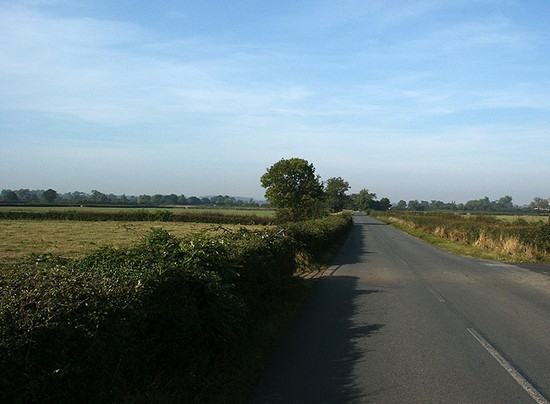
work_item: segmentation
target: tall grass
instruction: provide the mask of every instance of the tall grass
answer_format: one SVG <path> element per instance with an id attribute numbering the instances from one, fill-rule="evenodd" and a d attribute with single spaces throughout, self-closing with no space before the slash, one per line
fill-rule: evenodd
<path id="1" fill-rule="evenodd" d="M 550 226 L 540 222 L 516 221 L 502 220 L 495 216 L 489 215 L 463 215 L 451 213 L 414 213 L 392 212 L 378 215 L 379 218 L 388 222 L 398 223 L 412 229 L 418 229 L 452 241 L 472 246 L 484 250 L 496 252 L 509 261 L 550 261 Z"/>

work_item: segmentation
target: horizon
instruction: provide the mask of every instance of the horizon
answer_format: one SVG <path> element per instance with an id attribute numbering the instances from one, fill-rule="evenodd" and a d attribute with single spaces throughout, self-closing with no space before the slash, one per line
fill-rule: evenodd
<path id="1" fill-rule="evenodd" d="M 209 195 L 214 190 L 223 195 L 249 195 L 257 201 L 265 197 L 259 177 L 281 158 L 301 157 L 312 163 L 323 180 L 340 176 L 350 183 L 352 194 L 364 188 L 394 202 L 416 200 L 464 201 L 512 195 L 515 205 L 527 205 L 536 197 L 549 198 L 550 162 L 550 2 L 539 1 L 462 0 L 458 2 L 353 0 L 337 3 L 327 1 L 231 2 L 168 1 L 160 3 L 96 0 L 23 0 L 0 3 L 0 88 L 0 189 L 104 189 L 105 193 Z"/>
<path id="2" fill-rule="evenodd" d="M 203 194 L 185 194 L 173 192 L 167 193 L 143 193 L 131 194 L 111 192 L 109 193 L 98 190 L 84 191 L 75 190 L 71 191 L 57 190 L 53 190 L 62 197 L 74 193 L 81 193 L 90 196 L 96 191 L 104 195 L 113 195 L 118 198 L 123 196 L 133 198 L 137 198 L 143 195 L 150 196 L 154 196 L 158 195 L 165 196 L 173 195 L 180 196 L 187 198 L 195 197 L 200 199 L 205 198 L 211 199 L 218 197 L 229 197 L 237 200 L 244 201 L 252 200 L 258 203 L 267 203 L 265 196 L 258 198 L 249 196 L 215 193 Z M 471 201 L 478 201 L 487 198 L 492 202 L 496 202 L 501 198 L 509 196 L 512 198 L 512 204 L 520 208 L 529 206 L 533 200 L 528 203 L 519 204 L 513 201 L 513 195 L 501 195 L 500 197 L 493 199 L 486 196 L 461 201 L 449 200 L 423 199 L 416 199 L 406 200 L 402 198 L 395 200 L 390 200 L 392 206 L 397 206 L 397 202 L 404 201 L 408 203 L 413 201 L 418 202 L 442 202 L 446 204 L 450 204 L 463 205 Z M 8 189 L 0 187 L 0 191 L 15 191 L 27 190 L 33 193 L 37 192 L 39 193 L 53 188 L 42 188 L 34 189 L 24 188 Z M 387 198 L 386 196 L 377 194 L 374 190 L 368 190 L 376 195 L 374 200 L 379 200 L 383 198 Z M 359 192 L 351 192 L 347 191 L 346 195 L 356 194 Z M 550 200 L 550 198 L 542 198 Z M 19 203 L 26 203 L 24 202 L 16 202 Z"/>

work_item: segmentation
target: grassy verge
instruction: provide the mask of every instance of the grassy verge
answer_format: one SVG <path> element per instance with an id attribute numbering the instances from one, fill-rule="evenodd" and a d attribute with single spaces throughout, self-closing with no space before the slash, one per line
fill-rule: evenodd
<path id="1" fill-rule="evenodd" d="M 479 248 L 471 245 L 450 240 L 419 229 L 410 227 L 398 222 L 393 222 L 387 218 L 376 218 L 390 224 L 402 231 L 413 236 L 423 240 L 432 245 L 440 249 L 453 254 L 475 258 L 506 262 L 510 260 L 510 257 L 506 254 L 504 254 Z"/>
<path id="2" fill-rule="evenodd" d="M 512 221 L 500 218 L 495 215 L 471 215 L 467 216 L 449 213 L 425 213 L 393 212 L 391 213 L 377 213 L 375 217 L 421 239 L 449 252 L 477 258 L 488 259 L 506 262 L 546 262 L 550 260 L 550 226 L 537 222 L 529 222 L 523 218 Z"/>

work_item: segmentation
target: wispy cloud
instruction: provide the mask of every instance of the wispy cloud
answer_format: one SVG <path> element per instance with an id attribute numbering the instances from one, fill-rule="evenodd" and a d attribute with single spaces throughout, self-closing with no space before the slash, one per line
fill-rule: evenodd
<path id="1" fill-rule="evenodd" d="M 153 166 L 157 155 L 181 171 L 194 169 L 210 158 L 228 166 L 254 164 L 260 174 L 268 163 L 295 154 L 324 164 L 319 170 L 361 183 L 366 173 L 383 167 L 380 177 L 398 179 L 410 170 L 448 173 L 493 166 L 512 160 L 507 166 L 525 172 L 528 160 L 514 158 L 514 148 L 542 163 L 540 143 L 547 147 L 550 101 L 548 34 L 516 19 L 507 10 L 526 6 L 493 0 L 367 2 L 350 0 L 342 2 L 288 2 L 275 13 L 264 12 L 246 20 L 238 13 L 223 20 L 224 27 L 232 27 L 230 17 L 239 29 L 216 30 L 215 23 L 208 21 L 209 29 L 187 29 L 195 17 L 187 9 L 161 8 L 158 13 L 185 24 L 184 28 L 168 33 L 144 19 L 134 19 L 102 13 L 64 12 L 64 2 L 27 1 L 0 5 L 0 112 L 6 117 L 0 125 L 1 154 L 22 147 L 23 140 L 36 139 L 36 156 L 67 155 L 104 155 L 128 168 L 136 155 L 144 166 L 141 175 Z M 91 171 L 105 163 L 104 159 L 85 158 Z M 539 146 L 524 145 L 519 138 L 539 142 Z M 212 182 L 214 174 L 204 174 Z"/>

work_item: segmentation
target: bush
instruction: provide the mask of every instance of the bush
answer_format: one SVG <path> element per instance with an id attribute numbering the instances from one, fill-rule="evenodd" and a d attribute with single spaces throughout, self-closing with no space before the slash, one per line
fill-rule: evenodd
<path id="1" fill-rule="evenodd" d="M 125 251 L 102 249 L 71 265 L 50 267 L 47 263 L 37 268 L 19 269 L 2 273 L 0 285 L 7 293 L 1 303 L 2 369 L 6 369 L 3 375 L 0 401 L 90 401 L 118 401 L 138 386 L 149 386 L 168 369 L 171 375 L 180 372 L 190 384 L 188 390 L 208 370 L 208 366 L 226 345 L 236 341 L 238 330 L 244 327 L 243 302 L 215 270 L 180 266 L 184 257 L 177 241 L 155 230 L 141 246 Z"/>
<path id="2" fill-rule="evenodd" d="M 253 335 L 261 333 L 264 325 L 279 314 L 279 309 L 285 305 L 295 283 L 296 255 L 304 250 L 314 258 L 343 236 L 352 221 L 348 216 L 337 216 L 309 222 L 290 224 L 284 228 L 258 232 L 244 230 L 215 237 L 201 235 L 181 240 L 162 230 L 154 230 L 137 245 L 126 249 L 103 248 L 92 252 L 82 259 L 72 261 L 46 257 L 32 265 L 4 268 L 0 273 L 0 387 L 0 402 L 61 402 L 73 401 L 96 402 L 145 401 L 161 396 L 169 401 L 184 402 L 209 401 L 216 389 L 225 389 L 222 379 L 231 373 L 235 359 L 247 355 Z"/>
<path id="3" fill-rule="evenodd" d="M 353 224 L 353 220 L 350 214 L 338 214 L 319 219 L 315 219 L 301 222 L 291 222 L 283 226 L 283 231 L 296 242 L 299 250 L 303 252 L 313 261 L 324 261 L 328 252 L 342 240 L 349 231 Z"/>

